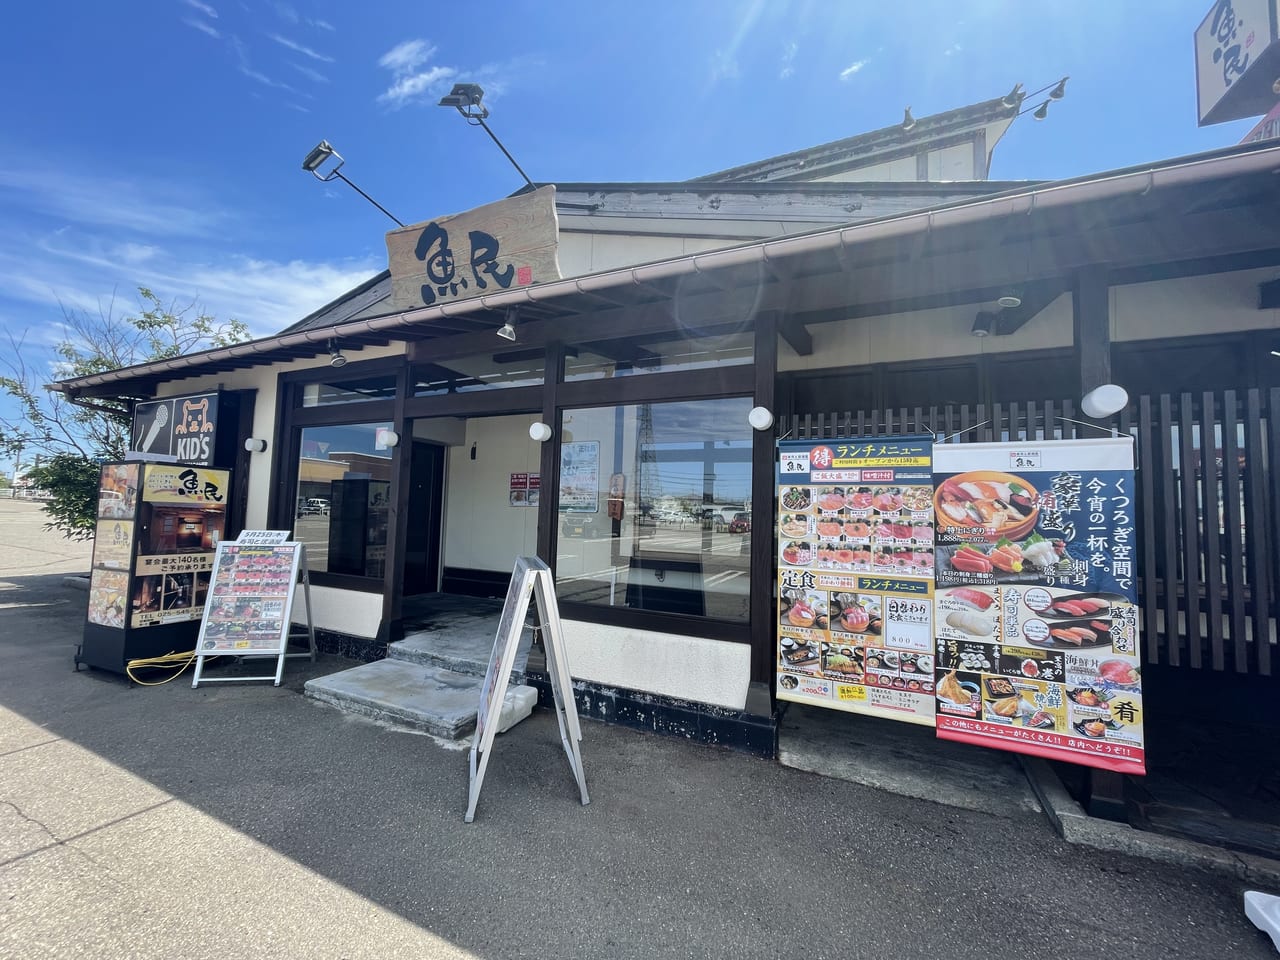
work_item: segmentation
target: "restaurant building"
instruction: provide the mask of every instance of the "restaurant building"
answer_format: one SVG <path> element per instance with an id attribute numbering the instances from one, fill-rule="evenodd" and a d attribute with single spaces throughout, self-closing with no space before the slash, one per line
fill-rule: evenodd
<path id="1" fill-rule="evenodd" d="M 1019 94 L 677 184 L 560 183 L 388 234 L 390 269 L 279 333 L 247 343 L 61 382 L 55 387 L 74 399 L 235 395 L 240 414 L 231 527 L 290 529 L 307 547 L 322 647 L 373 661 L 448 598 L 501 598 L 516 556 L 539 556 L 554 569 L 572 671 L 590 714 L 772 754 L 777 647 L 776 440 L 926 434 L 946 442 L 1067 438 L 1112 429 L 1135 438 L 1138 465 L 1139 599 L 1149 686 L 1148 709 L 1193 684 L 1239 700 L 1261 718 L 1273 702 L 1280 481 L 1271 469 L 1280 433 L 1272 412 L 1280 400 L 1280 149 L 1264 142 L 1049 183 L 988 181 L 990 154 L 1023 108 Z M 1131 402 L 1112 421 L 1091 421 L 1078 409 L 1081 395 L 1106 382 L 1124 386 Z"/>

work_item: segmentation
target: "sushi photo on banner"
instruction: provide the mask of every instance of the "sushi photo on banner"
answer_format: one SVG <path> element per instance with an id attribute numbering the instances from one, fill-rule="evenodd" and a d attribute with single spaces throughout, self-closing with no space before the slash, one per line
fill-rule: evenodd
<path id="1" fill-rule="evenodd" d="M 1137 576 L 1133 441 L 1129 438 L 1109 438 L 934 446 L 935 576 L 934 600 L 936 724 L 939 737 L 1133 774 L 1145 773 Z"/>

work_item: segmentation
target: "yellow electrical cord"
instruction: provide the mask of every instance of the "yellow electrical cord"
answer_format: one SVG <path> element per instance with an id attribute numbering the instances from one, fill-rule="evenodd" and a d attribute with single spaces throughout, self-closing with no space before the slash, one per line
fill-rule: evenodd
<path id="1" fill-rule="evenodd" d="M 196 650 L 179 653 L 174 652 L 164 655 L 151 658 L 142 658 L 128 661 L 125 666 L 126 673 L 131 680 L 137 684 L 150 686 L 159 685 L 172 681 L 182 674 L 196 660 Z M 179 666 L 175 673 L 163 680 L 155 681 L 143 681 L 133 674 L 134 668 L 161 668 Z"/>

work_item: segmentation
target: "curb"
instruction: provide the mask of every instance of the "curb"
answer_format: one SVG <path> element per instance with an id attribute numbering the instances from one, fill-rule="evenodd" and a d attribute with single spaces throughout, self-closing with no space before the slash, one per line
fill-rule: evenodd
<path id="1" fill-rule="evenodd" d="M 1236 852 L 1184 839 L 1138 830 L 1129 825 L 1090 817 L 1070 795 L 1061 780 L 1044 759 L 1020 756 L 1027 779 L 1054 829 L 1066 842 L 1109 852 L 1118 852 L 1159 862 L 1193 867 L 1246 882 L 1280 888 L 1280 861 L 1254 855 Z"/>
<path id="2" fill-rule="evenodd" d="M 85 591 L 89 590 L 90 581 L 88 576 L 64 576 L 62 582 L 64 586 L 70 586 Z"/>

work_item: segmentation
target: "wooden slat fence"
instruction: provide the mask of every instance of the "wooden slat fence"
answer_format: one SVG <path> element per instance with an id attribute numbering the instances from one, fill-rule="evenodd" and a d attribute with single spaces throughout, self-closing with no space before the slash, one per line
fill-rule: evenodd
<path id="1" fill-rule="evenodd" d="M 1106 425 L 1135 438 L 1137 555 L 1140 560 L 1139 596 L 1147 661 L 1178 667 L 1271 676 L 1277 652 L 1277 621 L 1280 616 L 1280 469 L 1272 469 L 1280 450 L 1280 389 L 1142 396 Z M 825 439 L 931 433 L 945 443 L 1042 440 L 1104 435 L 1081 421 L 1070 399 L 1000 403 L 799 414 L 778 420 L 779 439 Z"/>

